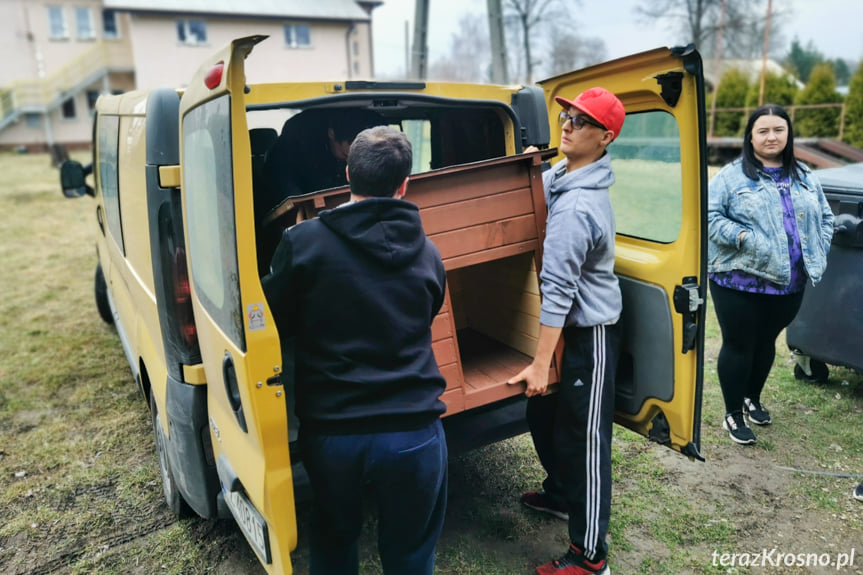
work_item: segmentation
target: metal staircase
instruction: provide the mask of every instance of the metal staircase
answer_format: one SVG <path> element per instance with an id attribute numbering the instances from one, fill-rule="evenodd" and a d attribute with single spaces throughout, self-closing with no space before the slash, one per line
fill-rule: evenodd
<path id="1" fill-rule="evenodd" d="M 45 114 L 59 107 L 64 101 L 84 90 L 111 72 L 130 72 L 134 70 L 130 45 L 125 42 L 100 42 L 68 62 L 61 68 L 46 78 L 38 79 L 19 80 L 6 87 L 0 88 L 0 131 L 19 119 L 22 114 L 32 113 Z"/>

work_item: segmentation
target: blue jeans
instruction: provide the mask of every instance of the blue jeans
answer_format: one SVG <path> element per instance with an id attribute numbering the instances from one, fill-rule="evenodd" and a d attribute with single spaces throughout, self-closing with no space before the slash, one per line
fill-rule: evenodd
<path id="1" fill-rule="evenodd" d="M 448 452 L 441 422 L 437 420 L 425 428 L 409 431 L 346 435 L 328 435 L 300 430 L 300 443 L 315 502 L 310 538 L 310 575 L 352 575 L 358 573 L 359 565 L 358 539 L 362 528 L 363 495 L 369 488 L 376 499 L 378 515 L 378 547 L 384 574 L 389 575 L 432 575 L 434 569 L 435 547 L 443 526 L 446 505 Z"/>

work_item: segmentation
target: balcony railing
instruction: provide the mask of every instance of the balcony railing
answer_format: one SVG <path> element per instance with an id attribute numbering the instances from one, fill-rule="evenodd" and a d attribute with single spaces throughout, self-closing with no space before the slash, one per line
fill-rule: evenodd
<path id="1" fill-rule="evenodd" d="M 43 112 L 55 107 L 72 94 L 95 81 L 108 72 L 114 70 L 133 70 L 130 45 L 124 42 L 100 42 L 68 62 L 61 68 L 46 78 L 31 80 L 20 80 L 0 91 L 0 120 L 17 111 L 30 112 Z"/>

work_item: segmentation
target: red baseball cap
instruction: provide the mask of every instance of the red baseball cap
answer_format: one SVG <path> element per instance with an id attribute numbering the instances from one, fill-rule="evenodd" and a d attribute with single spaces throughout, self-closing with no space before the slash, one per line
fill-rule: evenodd
<path id="1" fill-rule="evenodd" d="M 559 95 L 554 98 L 557 103 L 566 108 L 575 107 L 600 123 L 613 133 L 613 140 L 619 135 L 623 125 L 626 113 L 623 105 L 614 94 L 601 87 L 593 87 L 581 93 L 573 100 L 568 100 Z"/>

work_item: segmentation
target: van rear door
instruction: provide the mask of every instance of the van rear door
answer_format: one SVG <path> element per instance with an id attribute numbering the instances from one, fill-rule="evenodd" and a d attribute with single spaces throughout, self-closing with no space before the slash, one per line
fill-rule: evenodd
<path id="1" fill-rule="evenodd" d="M 257 267 L 252 196 L 252 175 L 244 96 L 245 80 L 244 59 L 262 36 L 237 40 L 203 64 L 184 92 L 180 108 L 184 218 L 188 250 L 188 266 L 201 354 L 208 384 L 208 405 L 210 430 L 224 501 L 268 573 L 292 573 L 289 552 L 296 547 L 296 525 L 291 465 L 289 455 L 287 414 L 277 331 L 267 312 Z"/>
<path id="2" fill-rule="evenodd" d="M 625 106 L 627 114 L 621 135 L 609 146 L 616 182 L 610 189 L 617 224 L 616 268 L 623 294 L 623 317 L 624 339 L 616 387 L 616 422 L 685 454 L 700 459 L 700 432 L 706 280 L 705 258 L 706 150 L 704 131 L 704 93 L 700 55 L 692 47 L 680 49 L 656 49 L 542 81 L 551 125 L 551 145 L 559 144 L 561 132 L 557 117 L 562 108 L 553 100 L 558 94 L 571 100 L 584 90 L 597 85 L 616 93 Z"/>

